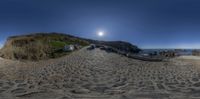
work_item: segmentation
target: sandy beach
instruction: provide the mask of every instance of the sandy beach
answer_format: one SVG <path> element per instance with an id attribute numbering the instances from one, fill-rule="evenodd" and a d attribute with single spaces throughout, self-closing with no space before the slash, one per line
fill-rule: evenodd
<path id="1" fill-rule="evenodd" d="M 191 64 L 193 59 L 186 60 L 182 58 L 175 58 L 168 61 L 162 62 L 153 62 L 143 61 L 132 59 L 113 53 L 108 53 L 99 49 L 92 50 L 88 50 L 84 48 L 71 54 L 61 58 L 48 60 L 44 61 L 34 62 L 25 62 L 13 61 L 0 58 L 0 99 L 199 99 L 200 97 L 200 67 L 200 63 Z"/>

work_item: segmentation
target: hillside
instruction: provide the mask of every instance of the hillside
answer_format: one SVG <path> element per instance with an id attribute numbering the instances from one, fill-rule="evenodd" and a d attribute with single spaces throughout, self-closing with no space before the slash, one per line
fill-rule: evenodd
<path id="1" fill-rule="evenodd" d="M 1 57 L 8 59 L 19 60 L 40 60 L 54 58 L 60 57 L 68 54 L 72 52 L 69 52 L 63 51 L 63 48 L 67 45 L 75 45 L 75 50 L 79 50 L 81 48 L 90 44 L 99 44 L 113 47 L 114 48 L 119 49 L 119 50 L 131 53 L 136 53 L 140 51 L 140 49 L 133 45 L 129 43 L 120 41 L 115 41 L 109 42 L 103 41 L 99 41 L 87 39 L 82 38 L 69 35 L 60 33 L 34 33 L 34 34 L 15 36 L 9 37 L 3 48 L 1 49 L 0 56 Z"/>

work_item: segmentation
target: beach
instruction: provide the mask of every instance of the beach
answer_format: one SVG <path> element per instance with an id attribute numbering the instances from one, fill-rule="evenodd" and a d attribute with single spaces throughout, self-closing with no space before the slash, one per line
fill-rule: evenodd
<path id="1" fill-rule="evenodd" d="M 200 70 L 200 66 L 199 62 L 193 63 L 200 58 L 195 59 L 190 57 L 184 58 L 186 57 L 173 58 L 168 61 L 157 62 L 153 62 L 137 60 L 113 53 L 109 53 L 100 49 L 88 50 L 84 48 L 61 58 L 45 60 L 36 62 L 7 60 L 0 58 L 0 98 L 3 99 L 101 99 L 168 99 L 196 99 L 200 98 Z"/>

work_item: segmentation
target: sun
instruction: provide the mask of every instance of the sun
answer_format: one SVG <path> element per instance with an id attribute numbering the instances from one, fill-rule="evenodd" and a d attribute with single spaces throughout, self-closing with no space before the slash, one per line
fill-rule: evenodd
<path id="1" fill-rule="evenodd" d="M 99 38 L 100 37 L 104 36 L 104 32 L 103 31 L 99 31 L 98 34 Z"/>

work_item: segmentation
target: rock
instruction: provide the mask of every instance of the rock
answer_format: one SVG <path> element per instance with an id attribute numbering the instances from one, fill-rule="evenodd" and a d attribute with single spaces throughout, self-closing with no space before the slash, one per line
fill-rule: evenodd
<path id="1" fill-rule="evenodd" d="M 170 57 L 171 58 L 176 56 L 176 52 L 172 51 L 161 51 L 163 52 L 159 52 L 159 55 L 163 57 Z"/>
<path id="2" fill-rule="evenodd" d="M 104 41 L 100 41 L 98 42 L 94 42 L 98 44 L 98 45 L 102 45 L 107 46 L 114 49 L 124 52 L 129 53 L 137 53 L 141 51 L 142 50 L 138 48 L 138 47 L 127 42 L 121 41 L 106 41 L 108 42 Z"/>
<path id="3" fill-rule="evenodd" d="M 90 46 L 86 49 L 91 50 L 92 50 L 96 48 L 96 45 L 94 44 L 90 44 Z"/>

